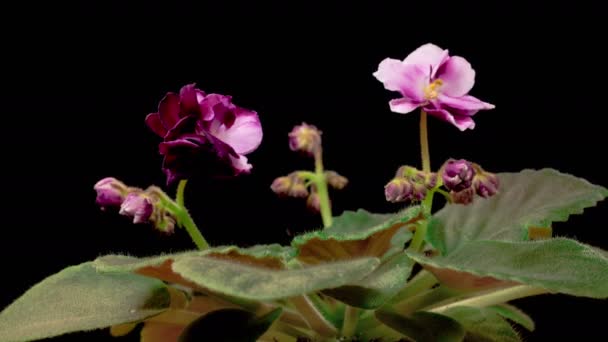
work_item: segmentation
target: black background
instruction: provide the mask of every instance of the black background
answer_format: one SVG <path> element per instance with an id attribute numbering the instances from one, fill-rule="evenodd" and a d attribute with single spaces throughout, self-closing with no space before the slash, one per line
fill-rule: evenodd
<path id="1" fill-rule="evenodd" d="M 463 133 L 448 124 L 432 119 L 430 123 L 431 157 L 435 168 L 448 157 L 472 159 L 491 171 L 516 171 L 526 168 L 550 167 L 608 186 L 603 159 L 605 155 L 605 60 L 602 10 L 579 2 L 528 5 L 518 4 L 487 5 L 402 2 L 398 4 L 372 2 L 320 4 L 308 1 L 247 4 L 232 4 L 222 1 L 199 4 L 91 1 L 68 5 L 43 5 L 31 3 L 3 8 L 3 95 L 2 104 L 4 197 L 0 251 L 3 262 L 1 307 L 7 305 L 35 283 L 70 264 L 80 263 L 114 251 L 142 256 L 193 248 L 184 230 L 167 237 L 144 225 L 133 225 L 115 213 L 102 213 L 95 205 L 94 182 L 111 175 L 135 186 L 164 185 L 157 148 L 159 139 L 146 128 L 144 119 L 167 91 L 178 91 L 182 85 L 193 82 L 206 91 L 233 95 L 235 103 L 259 112 L 265 135 L 261 147 L 248 158 L 254 166 L 252 175 L 226 181 L 190 180 L 185 200 L 207 239 L 213 244 L 289 243 L 290 235 L 321 226 L 320 218 L 308 212 L 302 200 L 279 200 L 268 188 L 274 178 L 296 169 L 311 168 L 311 161 L 289 151 L 286 135 L 294 125 L 306 121 L 322 129 L 327 167 L 348 176 L 350 184 L 342 193 L 333 192 L 334 214 L 359 207 L 378 212 L 392 212 L 401 207 L 384 201 L 383 187 L 400 164 L 419 164 L 417 116 L 391 113 L 386 102 L 397 95 L 388 91 L 371 75 L 384 57 L 402 58 L 422 44 L 432 42 L 470 60 L 478 75 L 471 94 L 496 105 L 496 109 L 476 114 L 477 129 Z M 537 320 L 538 328 L 527 340 L 563 338 L 593 339 L 604 334 L 606 301 L 555 295 L 522 300 L 517 303 Z M 608 239 L 602 219 L 605 203 L 554 227 L 558 235 L 574 237 L 608 250 Z M 69 335 L 56 341 L 111 340 L 106 331 Z"/>

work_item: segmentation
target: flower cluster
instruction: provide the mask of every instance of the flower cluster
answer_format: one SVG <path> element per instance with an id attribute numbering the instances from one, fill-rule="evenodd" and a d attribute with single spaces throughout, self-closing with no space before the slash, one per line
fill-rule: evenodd
<path id="1" fill-rule="evenodd" d="M 416 200 L 420 201 L 425 198 L 427 191 L 434 188 L 437 183 L 437 175 L 434 173 L 421 171 L 413 167 L 405 165 L 399 168 L 395 176 L 385 187 L 385 196 L 387 201 L 395 203 Z"/>
<path id="2" fill-rule="evenodd" d="M 145 190 L 139 188 L 126 186 L 123 182 L 111 177 L 107 177 L 99 181 L 94 185 L 94 189 L 97 193 L 96 202 L 103 210 L 110 207 L 119 207 L 119 214 L 132 218 L 134 224 L 145 223 L 151 223 L 158 229 L 163 232 L 170 233 L 174 232 L 175 223 L 175 219 L 162 203 L 163 192 L 158 188 L 153 185 Z"/>
<path id="3" fill-rule="evenodd" d="M 331 217 L 327 217 L 330 213 L 331 203 L 327 193 L 327 185 L 337 189 L 343 189 L 348 183 L 348 179 L 333 171 L 323 171 L 321 135 L 323 133 L 313 125 L 303 123 L 294 127 L 288 135 L 289 139 L 289 146 L 292 151 L 301 152 L 314 158 L 315 162 L 315 172 L 305 171 L 295 171 L 285 176 L 279 177 L 274 180 L 271 186 L 271 190 L 280 196 L 298 197 L 302 198 L 307 197 L 306 203 L 308 208 L 316 212 L 321 212 L 326 222 L 331 222 Z"/>
<path id="4" fill-rule="evenodd" d="M 181 88 L 179 94 L 168 92 L 158 105 L 158 112 L 150 114 L 146 117 L 146 123 L 151 130 L 165 140 L 159 146 L 159 151 L 164 157 L 163 168 L 169 184 L 189 177 L 196 173 L 203 172 L 213 175 L 238 174 L 249 173 L 252 167 L 246 156 L 260 145 L 263 135 L 259 118 L 256 112 L 233 104 L 231 96 L 216 94 L 207 94 L 196 88 L 194 83 Z"/>

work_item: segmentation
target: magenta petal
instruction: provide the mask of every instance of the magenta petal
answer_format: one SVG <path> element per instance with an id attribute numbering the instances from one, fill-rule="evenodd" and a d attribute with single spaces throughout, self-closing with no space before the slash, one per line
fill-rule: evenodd
<path id="1" fill-rule="evenodd" d="M 398 99 L 395 99 L 390 101 L 389 103 L 391 111 L 398 113 L 405 114 L 410 112 L 416 109 L 416 108 L 420 107 L 421 103 L 419 102 L 415 102 L 411 100 L 408 98 L 402 98 Z"/>
<path id="2" fill-rule="evenodd" d="M 432 74 L 428 75 L 434 78 L 435 74 L 439 68 L 448 58 L 448 50 L 443 49 L 433 44 L 429 43 L 419 47 L 411 53 L 404 59 L 403 64 L 413 64 L 425 66 L 431 66 Z"/>
<path id="3" fill-rule="evenodd" d="M 216 126 L 212 134 L 216 137 L 232 147 L 236 153 L 243 155 L 251 152 L 259 146 L 262 140 L 263 134 L 261 124 L 257 113 L 243 108 L 237 107 L 235 111 L 235 117 L 233 125 L 228 128 L 225 126 Z"/>
<path id="4" fill-rule="evenodd" d="M 148 126 L 153 132 L 161 137 L 163 137 L 166 135 L 167 131 L 162 124 L 160 120 L 160 117 L 158 113 L 152 113 L 148 115 L 147 115 L 145 119 L 145 122 Z"/>
<path id="5" fill-rule="evenodd" d="M 181 139 L 163 142 L 159 144 L 159 150 L 160 154 L 168 154 L 171 149 L 180 147 L 187 148 L 196 148 L 200 146 L 201 144 L 196 141 L 189 140 L 184 138 Z"/>
<path id="6" fill-rule="evenodd" d="M 463 96 L 459 97 L 453 97 L 442 94 L 439 94 L 437 100 L 441 105 L 442 107 L 445 106 L 465 111 L 469 111 L 486 110 L 495 108 L 495 106 L 491 104 L 482 101 L 472 96 L 468 95 Z"/>
<path id="7" fill-rule="evenodd" d="M 183 86 L 180 90 L 179 96 L 181 109 L 184 114 L 198 114 L 200 111 L 198 97 L 198 93 L 202 91 L 195 88 L 195 84 L 194 83 Z"/>
<path id="8" fill-rule="evenodd" d="M 471 66 L 471 64 L 463 58 L 458 56 L 454 56 L 449 58 L 439 69 L 436 74 L 436 78 L 443 80 L 441 91 L 449 96 L 458 97 L 465 95 L 471 90 L 475 82 L 475 72 Z"/>
<path id="9" fill-rule="evenodd" d="M 474 129 L 475 124 L 472 118 L 467 116 L 453 115 L 445 109 L 439 109 L 423 108 L 428 114 L 448 122 L 452 124 L 462 131 L 469 129 Z"/>
<path id="10" fill-rule="evenodd" d="M 244 156 L 240 154 L 238 158 L 231 156 L 230 155 L 230 160 L 233 168 L 236 175 L 243 174 L 247 174 L 251 172 L 252 166 L 252 165 L 248 163 L 248 159 Z"/>
<path id="11" fill-rule="evenodd" d="M 179 120 L 180 107 L 179 104 L 179 98 L 177 94 L 173 93 L 167 93 L 165 97 L 160 102 L 158 111 L 162 125 L 168 130 L 174 127 L 174 126 Z"/>

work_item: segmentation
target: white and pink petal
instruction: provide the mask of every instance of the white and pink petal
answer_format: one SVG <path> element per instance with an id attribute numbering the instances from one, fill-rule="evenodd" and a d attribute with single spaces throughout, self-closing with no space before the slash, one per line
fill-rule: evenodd
<path id="1" fill-rule="evenodd" d="M 435 76 L 437 79 L 441 79 L 443 83 L 441 87 L 441 92 L 454 97 L 459 97 L 467 94 L 472 88 L 475 82 L 475 72 L 470 63 L 463 58 L 458 56 L 453 56 L 440 66 Z"/>

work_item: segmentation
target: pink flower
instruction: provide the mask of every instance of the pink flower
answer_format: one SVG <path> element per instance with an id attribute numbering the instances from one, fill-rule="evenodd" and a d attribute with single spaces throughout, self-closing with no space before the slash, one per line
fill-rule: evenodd
<path id="1" fill-rule="evenodd" d="M 161 100 L 157 113 L 148 114 L 146 122 L 150 129 L 164 139 L 158 148 L 164 157 L 163 168 L 169 183 L 190 177 L 193 173 L 206 172 L 216 175 L 249 173 L 252 167 L 245 155 L 251 153 L 260 145 L 263 134 L 259 118 L 256 112 L 233 104 L 232 97 L 218 94 L 207 94 L 196 88 L 193 83 L 182 87 L 179 94 L 169 93 Z"/>
<path id="2" fill-rule="evenodd" d="M 374 75 L 378 80 L 382 82 L 387 90 L 400 92 L 403 97 L 389 101 L 391 111 L 406 114 L 420 107 L 429 114 L 451 123 L 462 131 L 475 128 L 475 123 L 471 117 L 480 110 L 494 109 L 494 105 L 482 101 L 468 94 L 475 82 L 475 72 L 468 61 L 461 57 L 448 55 L 448 50 L 444 50 L 433 44 L 425 44 L 411 53 L 402 61 L 389 58 L 382 61 Z"/>

